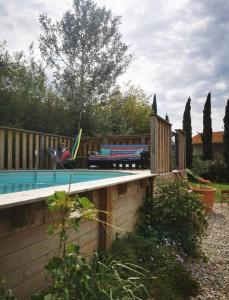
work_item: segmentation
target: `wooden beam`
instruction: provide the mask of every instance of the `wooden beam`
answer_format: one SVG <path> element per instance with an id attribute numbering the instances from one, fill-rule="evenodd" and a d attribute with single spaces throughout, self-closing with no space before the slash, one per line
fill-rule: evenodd
<path id="1" fill-rule="evenodd" d="M 150 124 L 150 165 L 151 173 L 156 174 L 158 171 L 157 157 L 158 155 L 158 127 L 157 116 L 155 115 L 151 115 Z"/>
<path id="2" fill-rule="evenodd" d="M 0 169 L 3 170 L 4 168 L 4 162 L 5 158 L 4 160 L 5 150 L 5 130 L 0 128 Z"/>

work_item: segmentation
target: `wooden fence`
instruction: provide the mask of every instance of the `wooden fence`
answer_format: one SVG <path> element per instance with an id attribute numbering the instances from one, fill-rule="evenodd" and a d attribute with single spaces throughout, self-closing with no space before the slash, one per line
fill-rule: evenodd
<path id="1" fill-rule="evenodd" d="M 150 134 L 146 134 L 144 135 L 140 135 L 124 136 L 120 136 L 100 137 L 87 137 L 82 139 L 81 144 L 79 150 L 79 156 L 84 156 L 86 157 L 88 153 L 92 153 L 93 151 L 97 151 L 101 149 L 101 145 L 106 144 L 114 144 L 112 145 L 119 144 L 124 144 L 128 145 L 135 144 L 145 144 L 150 145 Z"/>
<path id="2" fill-rule="evenodd" d="M 37 153 L 37 165 L 39 169 L 47 169 L 51 168 L 52 164 L 52 160 L 47 152 L 47 148 L 56 148 L 60 144 L 64 144 L 70 148 L 72 147 L 73 139 L 70 137 L 48 134 L 18 129 L 5 127 L 0 127 L 0 170 L 21 169 L 33 169 L 35 165 L 35 150 Z"/>
<path id="3" fill-rule="evenodd" d="M 0 127 L 0 170 L 23 169 L 33 169 L 35 166 L 35 151 L 37 151 L 38 167 L 40 169 L 51 169 L 53 163 L 47 151 L 47 148 L 57 148 L 58 145 L 63 144 L 71 149 L 74 139 L 71 137 L 36 132 L 13 128 L 4 127 Z M 145 135 L 126 136 L 96 137 L 90 137 L 82 138 L 78 154 L 78 157 L 82 157 L 86 160 L 88 153 L 99 150 L 102 144 L 150 144 L 150 133 Z"/>
<path id="4" fill-rule="evenodd" d="M 160 173 L 158 174 L 168 173 L 172 171 L 172 133 L 171 124 L 162 118 L 158 116 L 153 114 L 151 117 L 151 139 L 150 143 L 151 161 L 151 172 L 155 174 Z"/>
<path id="5" fill-rule="evenodd" d="M 72 137 L 63 136 L 30 131 L 19 129 L 4 127 L 0 127 L 0 170 L 23 169 L 21 170 L 32 169 L 35 167 L 35 150 L 37 153 L 37 167 L 40 169 L 49 169 L 53 167 L 53 162 L 47 151 L 47 148 L 57 148 L 58 145 L 63 144 L 71 150 L 74 140 Z M 149 145 L 151 154 L 151 169 L 153 173 L 169 173 L 172 169 L 172 135 L 171 124 L 162 118 L 154 115 L 151 118 L 151 139 L 150 134 L 130 136 L 93 137 L 88 137 L 82 138 L 78 154 L 78 162 L 81 158 L 85 162 L 89 153 L 100 150 L 102 144 L 145 144 Z M 181 130 L 177 130 L 175 134 L 176 136 L 176 150 L 177 155 L 176 160 L 177 169 L 185 169 L 185 133 Z M 84 162 L 80 167 L 87 165 Z"/>

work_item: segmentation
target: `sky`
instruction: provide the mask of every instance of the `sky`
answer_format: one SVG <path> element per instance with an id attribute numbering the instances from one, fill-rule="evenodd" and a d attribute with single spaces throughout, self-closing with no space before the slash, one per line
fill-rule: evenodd
<path id="1" fill-rule="evenodd" d="M 122 24 L 120 28 L 125 43 L 129 45 L 130 52 L 134 54 L 134 58 L 126 73 L 117 80 L 121 86 L 130 81 L 134 85 L 142 88 L 148 96 L 156 94 L 159 114 L 163 117 L 168 114 L 174 130 L 182 127 L 182 120 L 185 104 L 190 95 L 192 102 L 192 120 L 193 134 L 202 131 L 202 123 L 203 107 L 209 90 L 212 95 L 212 122 L 214 131 L 223 130 L 223 120 L 226 102 L 229 97 L 229 16 L 229 0 L 96 0 L 97 4 L 112 10 L 113 14 L 122 16 Z M 0 0 L 0 40 L 6 40 L 8 49 L 12 51 L 24 50 L 26 52 L 32 41 L 38 50 L 40 29 L 38 18 L 40 13 L 45 12 L 54 20 L 60 19 L 65 11 L 72 8 L 72 0 Z"/>

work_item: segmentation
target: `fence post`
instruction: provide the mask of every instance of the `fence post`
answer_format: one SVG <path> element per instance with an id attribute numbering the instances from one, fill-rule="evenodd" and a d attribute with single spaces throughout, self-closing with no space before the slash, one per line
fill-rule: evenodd
<path id="1" fill-rule="evenodd" d="M 158 153 L 158 127 L 157 116 L 156 114 L 152 114 L 150 118 L 150 165 L 151 173 L 155 174 L 158 172 L 157 151 Z"/>
<path id="2" fill-rule="evenodd" d="M 4 164 L 5 158 L 4 160 L 5 154 L 5 130 L 0 128 L 0 170 L 3 170 L 4 168 Z"/>
<path id="3" fill-rule="evenodd" d="M 178 158 L 177 165 L 178 170 L 182 170 L 186 169 L 186 134 L 183 130 L 179 129 L 176 130 L 177 136 L 177 154 Z"/>

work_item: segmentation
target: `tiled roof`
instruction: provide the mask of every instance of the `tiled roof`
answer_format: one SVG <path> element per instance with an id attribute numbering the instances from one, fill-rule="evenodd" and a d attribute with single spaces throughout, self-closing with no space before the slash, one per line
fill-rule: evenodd
<path id="1" fill-rule="evenodd" d="M 212 137 L 212 141 L 213 145 L 215 143 L 223 143 L 223 131 L 219 131 L 217 132 L 213 132 Z M 202 144 L 202 140 L 200 134 L 198 134 L 192 137 L 192 143 L 195 144 Z"/>

